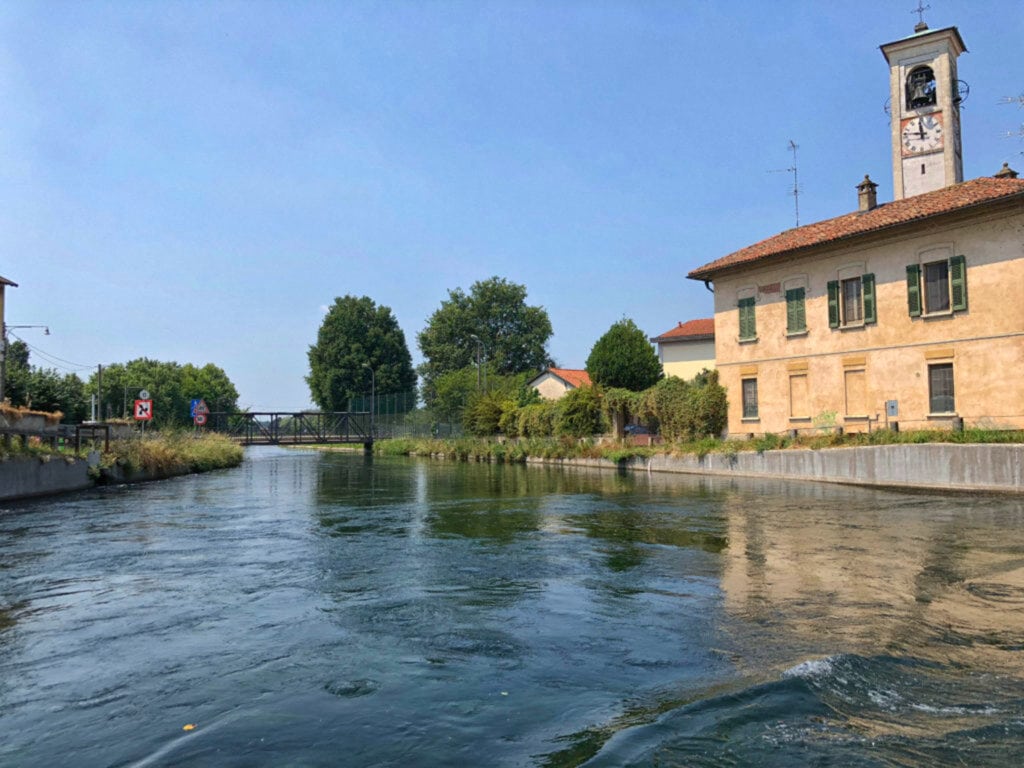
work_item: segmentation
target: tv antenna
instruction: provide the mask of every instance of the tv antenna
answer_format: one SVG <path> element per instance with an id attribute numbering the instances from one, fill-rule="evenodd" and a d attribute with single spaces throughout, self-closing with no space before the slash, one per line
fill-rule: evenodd
<path id="1" fill-rule="evenodd" d="M 1020 108 L 1024 109 L 1024 93 L 1014 97 L 1003 97 L 999 103 L 1004 104 L 1012 104 L 1016 103 Z M 1024 138 L 1024 124 L 1022 124 L 1019 131 L 1010 131 L 1005 133 L 1005 137 L 1010 138 L 1017 136 Z"/>
<path id="2" fill-rule="evenodd" d="M 791 167 L 784 169 L 777 169 L 768 172 L 773 173 L 792 173 L 793 177 L 793 185 L 791 194 L 794 196 L 795 216 L 796 226 L 799 227 L 799 196 L 800 192 L 798 182 L 797 155 L 797 151 L 799 147 L 793 140 L 790 140 L 788 146 L 793 155 L 793 162 Z"/>

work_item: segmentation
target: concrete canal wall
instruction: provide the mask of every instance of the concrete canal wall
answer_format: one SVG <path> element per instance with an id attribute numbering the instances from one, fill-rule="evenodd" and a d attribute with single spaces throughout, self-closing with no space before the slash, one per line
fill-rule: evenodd
<path id="1" fill-rule="evenodd" d="M 6 500 L 54 494 L 85 489 L 93 486 L 95 482 L 89 473 L 89 468 L 99 464 L 99 454 L 93 453 L 87 460 L 79 459 L 67 460 L 58 456 L 38 457 L 17 457 L 0 461 L 0 500 Z"/>
<path id="2" fill-rule="evenodd" d="M 658 456 L 632 459 L 625 465 L 630 470 L 723 476 L 762 477 L 882 487 L 898 487 L 935 490 L 972 490 L 1019 493 L 1024 492 L 1024 445 L 1010 444 L 965 445 L 959 444 L 901 444 L 897 445 L 806 450 L 799 449 L 698 456 Z M 618 466 L 610 460 L 566 460 L 572 464 L 610 468 Z"/>

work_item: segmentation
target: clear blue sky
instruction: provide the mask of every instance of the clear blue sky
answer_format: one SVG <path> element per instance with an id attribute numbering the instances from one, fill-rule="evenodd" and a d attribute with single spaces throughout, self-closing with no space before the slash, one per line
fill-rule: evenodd
<path id="1" fill-rule="evenodd" d="M 224 367 L 250 409 L 297 409 L 308 405 L 307 356 L 326 308 L 337 295 L 367 295 L 394 311 L 417 364 L 416 335 L 450 290 L 495 275 L 527 285 L 529 303 L 545 306 L 555 327 L 549 350 L 562 367 L 582 367 L 595 340 L 625 315 L 653 337 L 683 320 L 712 315 L 711 293 L 684 276 L 690 269 L 794 225 L 791 185 L 789 140 L 799 144 L 800 220 L 805 224 L 855 209 L 855 185 L 870 172 L 884 201 L 893 197 L 887 116 L 888 70 L 878 45 L 912 34 L 916 0 L 806 2 L 643 0 L 236 2 L 52 2 L 0 5 L 0 274 L 20 284 L 7 292 L 8 324 L 47 324 L 53 332 L 15 331 L 33 346 L 32 363 L 81 373 L 141 356 Z M 925 17 L 931 28 L 958 26 L 970 52 L 960 58 L 960 76 L 972 89 L 963 111 L 965 176 L 991 175 L 1006 161 L 1024 173 L 1024 140 L 1005 136 L 1021 129 L 1024 111 L 1000 100 L 1024 93 L 1024 4 L 1017 0 L 930 0 Z"/>

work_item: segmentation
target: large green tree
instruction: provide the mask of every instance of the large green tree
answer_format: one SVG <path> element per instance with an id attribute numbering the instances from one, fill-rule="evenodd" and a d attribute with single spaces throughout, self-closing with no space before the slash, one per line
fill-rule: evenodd
<path id="1" fill-rule="evenodd" d="M 625 318 L 612 325 L 609 329 L 594 345 L 586 362 L 586 369 L 592 381 L 604 387 L 616 387 L 638 392 L 652 386 L 662 378 L 663 374 L 660 363 L 649 340 L 640 328 L 630 318 Z"/>
<path id="2" fill-rule="evenodd" d="M 56 370 L 30 366 L 28 347 L 23 341 L 15 340 L 9 344 L 5 384 L 5 396 L 14 406 L 25 406 L 36 410 L 63 413 L 65 422 L 79 422 L 87 416 L 87 401 L 84 382 L 74 373 L 62 374 Z"/>
<path id="3" fill-rule="evenodd" d="M 526 304 L 527 287 L 497 277 L 473 283 L 468 294 L 461 289 L 450 290 L 448 297 L 429 319 L 426 326 L 418 335 L 417 340 L 425 361 L 419 368 L 423 384 L 423 397 L 429 407 L 437 397 L 437 382 L 441 376 L 477 364 L 478 354 L 487 364 L 487 370 L 500 375 L 506 375 L 538 371 L 550 363 L 547 344 L 552 334 L 552 327 L 546 309 Z"/>
<path id="4" fill-rule="evenodd" d="M 415 388 L 416 376 L 404 335 L 389 307 L 379 306 L 370 298 L 347 295 L 335 299 L 320 327 L 316 343 L 309 348 L 310 373 L 306 378 L 314 402 L 325 411 L 347 411 L 351 398 L 370 392 L 372 385 L 378 394 L 406 392 Z"/>
<path id="5" fill-rule="evenodd" d="M 237 411 L 238 392 L 226 373 L 218 366 L 209 363 L 201 366 L 139 358 L 125 363 L 105 366 L 102 375 L 102 389 L 100 393 L 100 418 L 132 417 L 134 402 L 141 390 L 148 391 L 153 401 L 153 427 L 187 426 L 192 424 L 190 406 L 192 399 L 204 399 L 211 411 Z M 90 393 L 96 393 L 100 378 L 94 373 L 90 378 L 88 388 Z"/>

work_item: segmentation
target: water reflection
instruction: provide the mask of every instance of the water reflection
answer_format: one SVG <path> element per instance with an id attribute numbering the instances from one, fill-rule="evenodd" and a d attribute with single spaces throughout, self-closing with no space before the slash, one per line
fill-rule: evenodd
<path id="1" fill-rule="evenodd" d="M 727 517 L 729 546 L 724 553 L 722 584 L 726 610 L 775 638 L 774 644 L 813 650 L 833 648 L 848 652 L 912 652 L 923 658 L 1019 673 L 1024 623 L 1024 549 L 1020 537 L 1023 508 L 1019 502 L 1000 498 L 974 498 L 969 506 L 935 496 L 837 490 L 827 504 L 822 504 L 814 488 L 802 496 L 789 487 L 784 512 L 775 505 L 766 508 L 758 496 L 737 491 L 722 505 Z M 757 656 L 743 656 L 756 665 Z"/>
<path id="2" fill-rule="evenodd" d="M 1024 513 L 1018 501 L 899 494 L 838 487 L 563 469 L 403 460 L 254 450 L 239 471 L 77 496 L 52 504 L 29 503 L 0 515 L 0 765 L 55 765 L 73 753 L 79 765 L 470 765 L 860 765 L 1013 764 L 1024 760 Z M 185 738 L 180 724 L 199 721 L 200 729 Z"/>

